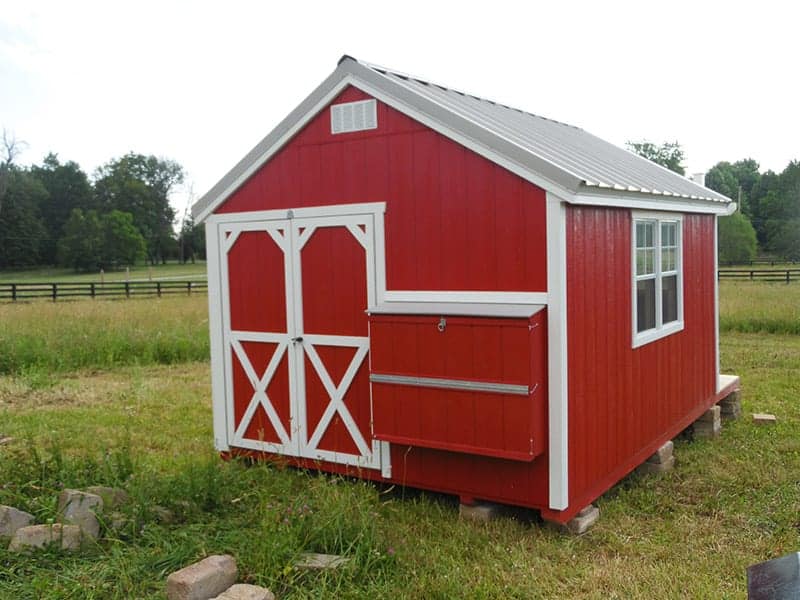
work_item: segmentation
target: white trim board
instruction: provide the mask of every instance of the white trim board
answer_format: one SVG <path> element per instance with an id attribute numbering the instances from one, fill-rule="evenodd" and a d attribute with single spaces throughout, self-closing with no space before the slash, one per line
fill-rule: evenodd
<path id="1" fill-rule="evenodd" d="M 546 204 L 548 295 L 551 302 L 548 306 L 548 362 L 548 412 L 549 508 L 553 510 L 565 510 L 569 503 L 568 406 L 567 301 L 566 268 L 567 264 L 566 229 L 566 208 L 563 201 L 557 196 L 547 193 Z"/>
<path id="2" fill-rule="evenodd" d="M 684 213 L 696 213 L 722 215 L 731 215 L 736 209 L 736 203 L 725 204 L 720 202 L 713 203 L 696 200 L 677 199 L 667 196 L 651 199 L 633 195 L 629 196 L 616 196 L 596 195 L 585 193 L 578 193 L 565 198 L 570 204 L 605 207 L 612 207 L 654 211 L 662 211 Z"/>

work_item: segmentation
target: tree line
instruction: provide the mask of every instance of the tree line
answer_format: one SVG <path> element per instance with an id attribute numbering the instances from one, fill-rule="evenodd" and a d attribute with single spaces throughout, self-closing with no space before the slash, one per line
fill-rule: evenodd
<path id="1" fill-rule="evenodd" d="M 759 163 L 750 157 L 732 163 L 727 161 L 718 162 L 705 175 L 705 186 L 738 202 L 737 212 L 730 216 L 720 218 L 718 243 L 719 259 L 721 263 L 745 263 L 751 261 L 759 252 L 787 261 L 800 261 L 800 160 L 791 161 L 780 174 L 770 170 L 761 171 Z M 628 143 L 628 147 L 634 152 L 680 174 L 685 175 L 683 150 L 677 141 L 658 144 L 646 141 Z"/>
<path id="2" fill-rule="evenodd" d="M 23 167 L 14 162 L 25 145 L 3 131 L 0 156 L 0 269 L 58 265 L 81 271 L 119 268 L 145 260 L 151 264 L 162 263 L 169 259 L 178 259 L 184 262 L 205 258 L 204 230 L 189 218 L 184 218 L 177 233 L 172 227 L 177 215 L 169 202 L 170 193 L 184 181 L 185 172 L 178 162 L 132 152 L 103 164 L 90 178 L 74 161 L 61 162 L 55 153 L 48 154 L 41 163 Z"/>

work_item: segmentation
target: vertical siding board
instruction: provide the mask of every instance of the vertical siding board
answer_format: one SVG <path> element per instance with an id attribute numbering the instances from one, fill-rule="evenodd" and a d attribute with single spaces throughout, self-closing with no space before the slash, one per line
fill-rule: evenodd
<path id="1" fill-rule="evenodd" d="M 387 288 L 400 290 L 413 289 L 416 277 L 416 265 L 411 258 L 416 242 L 414 189 L 412 183 L 413 163 L 413 134 L 394 135 L 389 150 L 389 206 L 385 221 L 386 265 Z"/>
<path id="2" fill-rule="evenodd" d="M 448 268 L 443 268 L 441 284 L 444 289 L 460 289 L 469 278 L 469 263 L 464 258 L 463 250 L 470 244 L 467 217 L 469 206 L 466 200 L 466 182 L 465 173 L 466 149 L 446 140 L 440 146 L 446 151 L 449 168 L 441 170 L 441 201 L 442 209 L 441 238 L 443 263 Z"/>
<path id="3" fill-rule="evenodd" d="M 439 165 L 438 158 L 438 136 L 431 130 L 414 134 L 413 139 L 414 158 L 412 175 L 414 183 L 416 238 L 416 260 L 417 266 L 416 281 L 419 289 L 435 289 L 440 285 L 441 269 L 440 235 L 441 229 L 441 218 L 440 197 L 438 186 Z"/>

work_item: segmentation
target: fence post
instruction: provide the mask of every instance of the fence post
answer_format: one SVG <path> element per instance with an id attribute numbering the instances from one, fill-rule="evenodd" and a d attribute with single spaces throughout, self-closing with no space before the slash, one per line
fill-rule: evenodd
<path id="1" fill-rule="evenodd" d="M 57 298 L 57 285 L 58 284 L 54 283 L 52 285 L 52 298 L 53 302 L 55 302 Z"/>
<path id="2" fill-rule="evenodd" d="M 95 284 L 96 283 L 92 282 L 90 284 L 90 293 L 92 298 L 95 298 Z"/>
<path id="3" fill-rule="evenodd" d="M 786 284 L 789 284 L 790 282 L 790 272 L 788 269 L 786 272 Z"/>
<path id="4" fill-rule="evenodd" d="M 161 282 L 159 281 L 156 282 L 156 286 L 157 296 L 160 297 L 161 297 Z"/>
<path id="5" fill-rule="evenodd" d="M 16 302 L 17 298 L 16 284 L 12 282 L 11 286 L 11 290 L 12 302 Z"/>
<path id="6" fill-rule="evenodd" d="M 128 281 L 125 281 L 125 293 L 127 298 L 130 298 L 130 285 Z"/>
<path id="7" fill-rule="evenodd" d="M 187 295 L 189 295 L 190 297 L 192 290 L 192 283 L 191 281 L 187 281 Z"/>
<path id="8" fill-rule="evenodd" d="M 750 276 L 750 280 L 752 281 L 754 277 L 754 271 L 751 270 L 749 274 Z"/>

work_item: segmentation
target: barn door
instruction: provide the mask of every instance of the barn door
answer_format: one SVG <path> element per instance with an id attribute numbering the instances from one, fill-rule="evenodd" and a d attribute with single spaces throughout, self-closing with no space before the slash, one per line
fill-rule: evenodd
<path id="1" fill-rule="evenodd" d="M 369 346 L 367 308 L 374 303 L 374 236 L 372 215 L 295 219 L 291 222 L 294 255 L 293 286 L 295 293 L 294 325 L 297 333 L 293 340 L 297 364 L 300 423 L 300 454 L 305 457 L 373 468 L 380 468 L 379 443 L 371 440 L 370 430 L 371 418 L 369 375 L 367 356 Z"/>
<path id="2" fill-rule="evenodd" d="M 292 384 L 296 376 L 296 367 L 290 347 L 293 329 L 294 293 L 292 286 L 291 226 L 288 220 L 225 225 L 220 233 L 220 244 L 223 292 L 223 335 L 227 408 L 228 441 L 234 446 L 297 456 L 299 450 L 299 431 L 297 409 L 292 392 Z"/>
<path id="3" fill-rule="evenodd" d="M 370 439 L 371 415 L 368 356 L 368 321 L 365 311 L 375 300 L 375 214 L 296 218 L 220 225 L 220 238 L 228 436 L 232 446 L 369 468 L 388 468 L 388 445 Z"/>

